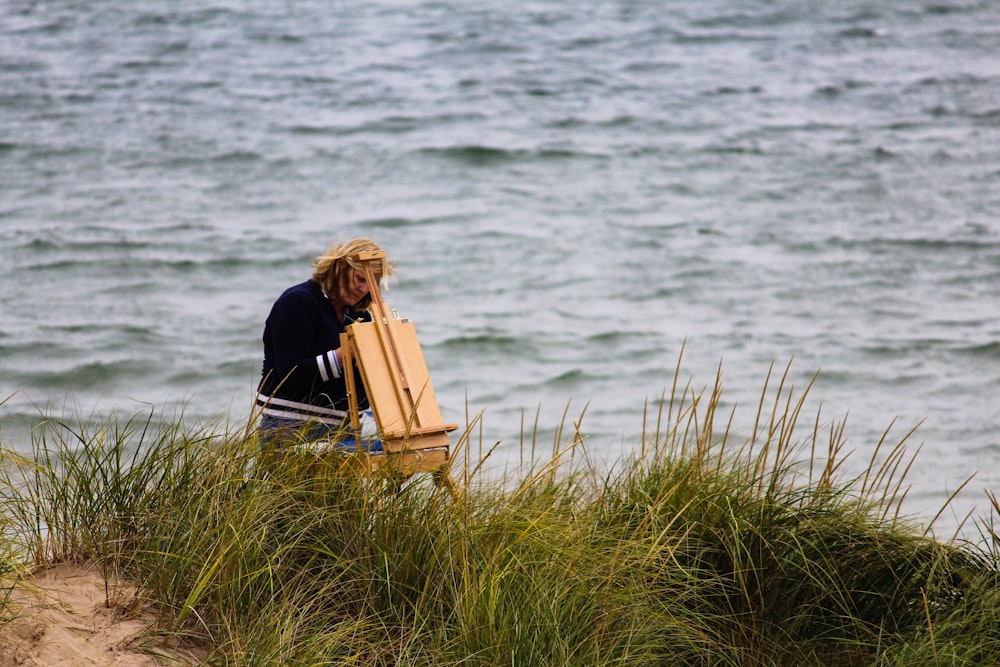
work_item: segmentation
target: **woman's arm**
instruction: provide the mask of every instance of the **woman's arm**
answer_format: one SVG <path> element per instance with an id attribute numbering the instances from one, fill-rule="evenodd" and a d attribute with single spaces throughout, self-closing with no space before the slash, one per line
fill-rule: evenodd
<path id="1" fill-rule="evenodd" d="M 329 393 L 335 386 L 323 387 L 331 383 L 343 385 L 338 333 L 328 326 L 309 299 L 295 295 L 288 295 L 274 304 L 270 317 L 270 332 L 274 355 L 274 371 L 277 382 L 282 382 L 282 392 L 303 396 L 316 392 Z M 325 342 L 329 349 L 316 353 L 317 341 Z"/>

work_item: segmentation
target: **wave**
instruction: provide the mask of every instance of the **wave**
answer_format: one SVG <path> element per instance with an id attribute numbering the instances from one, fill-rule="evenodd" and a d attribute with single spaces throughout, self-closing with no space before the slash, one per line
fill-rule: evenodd
<path id="1" fill-rule="evenodd" d="M 31 238 L 21 245 L 21 249 L 45 252 L 54 251 L 66 251 L 73 254 L 99 252 L 108 251 L 112 253 L 123 252 L 133 252 L 152 247 L 150 243 L 122 238 L 110 241 L 102 240 L 87 241 L 83 240 L 71 240 L 63 238 L 57 238 L 50 235 L 44 238 L 39 237 Z"/>
<path id="2" fill-rule="evenodd" d="M 706 146 L 702 149 L 704 153 L 719 155 L 757 155 L 761 156 L 765 154 L 763 150 L 756 146 L 726 145 L 715 144 Z"/>
<path id="3" fill-rule="evenodd" d="M 955 349 L 956 353 L 968 356 L 979 357 L 990 360 L 1000 360 L 1000 341 L 993 341 L 987 343 L 961 347 Z"/>
<path id="4" fill-rule="evenodd" d="M 942 349 L 949 342 L 943 339 L 930 338 L 924 339 L 903 340 L 890 342 L 883 342 L 871 345 L 866 345 L 859 348 L 862 353 L 881 359 L 904 358 L 917 353 L 922 353 L 937 349 Z"/>
<path id="5" fill-rule="evenodd" d="M 112 387 L 123 381 L 127 384 L 133 384 L 136 377 L 153 377 L 158 368 L 155 363 L 141 359 L 127 359 L 116 361 L 93 361 L 79 364 L 65 370 L 39 370 L 14 373 L 10 380 L 15 385 L 23 384 L 42 389 L 50 389 L 69 390 L 83 388 L 90 390 Z"/>
<path id="6" fill-rule="evenodd" d="M 426 148 L 421 151 L 426 154 L 437 156 L 479 166 L 509 161 L 515 159 L 518 151 L 479 145 L 462 146 L 442 148 Z"/>
<path id="7" fill-rule="evenodd" d="M 953 340 L 938 338 L 920 338 L 895 341 L 886 341 L 871 345 L 866 345 L 859 348 L 862 353 L 881 359 L 900 359 L 934 352 L 939 354 L 948 353 L 991 360 L 1000 358 L 1000 341 L 992 341 L 984 343 L 966 345 L 958 344 Z"/>
<path id="8" fill-rule="evenodd" d="M 260 373 L 260 360 L 256 357 L 239 360 L 229 360 L 214 364 L 203 364 L 194 369 L 186 369 L 175 372 L 167 376 L 163 382 L 169 386 L 189 389 L 204 388 L 220 378 L 245 379 L 247 388 L 255 385 Z"/>
<path id="9" fill-rule="evenodd" d="M 876 146 L 871 152 L 872 157 L 878 162 L 898 158 L 898 154 L 881 146 Z"/>
<path id="10" fill-rule="evenodd" d="M 985 3 L 960 4 L 956 3 L 949 4 L 939 3 L 932 3 L 924 6 L 924 13 L 933 16 L 941 16 L 955 14 L 968 13 L 980 10 L 988 5 Z"/>
<path id="11" fill-rule="evenodd" d="M 690 24 L 700 27 L 708 28 L 751 27 L 774 27 L 796 22 L 808 17 L 808 11 L 804 6 L 793 5 L 771 11 L 722 13 L 701 19 L 693 20 Z"/>
<path id="12" fill-rule="evenodd" d="M 158 340 L 162 336 L 152 327 L 133 324 L 114 325 L 108 324 L 67 324 L 65 325 L 44 325 L 40 326 L 40 331 L 64 334 L 97 333 L 110 332 L 127 335 L 132 339 Z"/>
<path id="13" fill-rule="evenodd" d="M 832 237 L 825 242 L 830 246 L 850 250 L 861 249 L 874 251 L 900 247 L 924 251 L 959 250 L 972 251 L 994 249 L 1000 247 L 1000 243 L 994 240 L 956 239 L 910 238 L 895 238 L 885 237 L 849 239 L 841 237 Z"/>
<path id="14" fill-rule="evenodd" d="M 135 168 L 155 167 L 170 169 L 183 169 L 189 167 L 196 167 L 205 165 L 214 166 L 244 165 L 258 162 L 264 160 L 264 156 L 256 151 L 237 149 L 230 151 L 226 151 L 208 155 L 202 155 L 186 153 L 173 155 L 165 155 L 158 157 L 145 157 L 128 166 Z"/>
<path id="15" fill-rule="evenodd" d="M 156 29 L 171 25 L 186 26 L 195 26 L 223 19 L 228 23 L 234 22 L 239 14 L 229 9 L 220 7 L 215 7 L 188 11 L 178 10 L 167 12 L 153 12 L 149 11 L 141 12 L 132 20 L 132 25 L 139 28 L 148 27 Z"/>
<path id="16" fill-rule="evenodd" d="M 938 88 L 944 86 L 963 86 L 971 89 L 985 85 L 990 85 L 991 77 L 983 76 L 965 72 L 960 72 L 952 76 L 946 76 L 934 75 L 920 78 L 913 83 L 909 84 L 904 87 L 904 92 L 908 92 L 925 88 Z"/>
<path id="17" fill-rule="evenodd" d="M 769 42 L 776 41 L 775 36 L 753 33 L 733 32 L 686 33 L 676 33 L 671 40 L 679 44 L 704 44 L 708 45 L 747 42 Z"/>
<path id="18" fill-rule="evenodd" d="M 44 61 L 32 58 L 24 57 L 14 57 L 6 55 L 0 57 L 0 72 L 7 72 L 17 74 L 26 74 L 46 71 L 49 67 Z"/>
<path id="19" fill-rule="evenodd" d="M 38 34 L 55 36 L 67 30 L 75 28 L 78 20 L 74 16 L 64 15 L 51 17 L 49 8 L 39 8 L 39 12 L 32 12 L 34 2 L 32 6 L 21 12 L 21 17 L 28 23 L 5 30 L 6 35 L 27 35 Z M 33 14 L 39 17 L 39 22 L 32 22 L 29 17 Z"/>
<path id="20" fill-rule="evenodd" d="M 370 227 L 378 229 L 386 229 L 391 230 L 417 226 L 432 225 L 447 223 L 464 222 L 469 220 L 468 214 L 456 214 L 434 215 L 431 216 L 410 218 L 408 217 L 398 217 L 394 216 L 390 217 L 366 219 L 359 220 L 356 224 L 360 227 Z"/>
<path id="21" fill-rule="evenodd" d="M 450 337 L 431 347 L 441 348 L 449 352 L 461 352 L 487 354 L 505 354 L 516 353 L 519 357 L 534 356 L 538 353 L 537 345 L 529 338 L 490 333 L 483 333 L 479 334 L 469 334 Z"/>
<path id="22" fill-rule="evenodd" d="M 631 62 L 624 66 L 623 71 L 627 73 L 638 73 L 636 74 L 649 73 L 672 72 L 682 69 L 680 64 L 673 62 L 669 62 L 643 60 Z"/>
<path id="23" fill-rule="evenodd" d="M 886 36 L 888 34 L 886 30 L 879 28 L 860 26 L 853 26 L 855 27 L 845 28 L 837 33 L 838 37 L 849 39 L 874 39 Z"/>
<path id="24" fill-rule="evenodd" d="M 256 151 L 242 150 L 233 150 L 211 156 L 206 162 L 217 165 L 222 164 L 245 164 L 259 161 L 264 157 Z"/>
<path id="25" fill-rule="evenodd" d="M 39 260 L 26 262 L 18 269 L 34 273 L 71 272 L 76 269 L 91 269 L 98 266 L 103 276 L 118 270 L 124 280 L 140 265 L 144 272 L 159 270 L 182 274 L 187 274 L 204 270 L 227 272 L 248 267 L 282 267 L 300 261 L 276 256 L 263 259 L 232 255 L 197 258 L 166 259 L 158 257 L 142 257 L 135 254 L 138 250 L 151 250 L 159 246 L 143 243 L 124 243 L 120 245 L 112 244 L 101 244 L 84 248 L 88 251 L 105 250 L 109 251 L 107 255 L 98 253 L 85 257 L 79 256 L 80 250 L 72 246 L 57 246 L 58 251 L 76 251 L 76 256 L 48 261 Z M 51 244 L 38 240 L 39 247 L 46 252 L 51 252 Z M 126 288 L 130 285 L 120 285 L 109 289 Z"/>
<path id="26" fill-rule="evenodd" d="M 389 217 L 385 218 L 368 219 L 358 222 L 359 226 L 366 227 L 370 227 L 378 229 L 387 229 L 387 230 L 404 228 L 412 225 L 416 223 L 414 219 L 399 217 Z"/>
<path id="27" fill-rule="evenodd" d="M 420 149 L 421 153 L 432 156 L 440 157 L 474 166 L 489 166 L 507 163 L 538 159 L 545 160 L 558 160 L 580 158 L 602 158 L 607 156 L 565 149 L 511 149 L 480 145 L 462 145 L 458 146 Z"/>
<path id="28" fill-rule="evenodd" d="M 7 358 L 16 360 L 19 358 L 24 359 L 57 358 L 81 353 L 83 351 L 72 349 L 60 344 L 48 341 L 27 341 L 24 342 L 0 343 L 0 359 Z M 0 342 L 11 336 L 8 334 L 0 333 Z"/>
<path id="29" fill-rule="evenodd" d="M 305 123 L 301 122 L 284 127 L 284 131 L 294 135 L 309 136 L 327 136 L 338 137 L 369 133 L 378 134 L 397 134 L 411 132 L 421 128 L 453 126 L 457 124 L 486 121 L 486 116 L 479 112 L 468 112 L 442 113 L 423 116 L 401 115 L 387 115 L 375 120 L 371 120 L 352 125 L 340 125 Z"/>
<path id="30" fill-rule="evenodd" d="M 613 330 L 591 335 L 585 339 L 587 343 L 602 344 L 600 345 L 616 344 L 628 341 L 639 340 L 644 340 L 653 335 L 649 332 L 635 331 Z"/>
<path id="31" fill-rule="evenodd" d="M 763 93 L 763 88 L 758 85 L 744 86 L 746 87 L 725 85 L 714 88 L 703 93 L 703 95 L 710 97 L 725 96 L 734 96 L 750 94 L 753 95 Z"/>
<path id="32" fill-rule="evenodd" d="M 285 128 L 286 131 L 293 135 L 312 136 L 337 135 L 344 133 L 339 129 L 333 126 L 325 125 L 316 125 L 299 123 Z"/>
<path id="33" fill-rule="evenodd" d="M 562 390 L 579 388 L 581 385 L 586 386 L 593 382 L 607 379 L 607 376 L 600 376 L 591 374 L 579 368 L 573 368 L 539 381 L 530 381 L 522 383 L 511 388 L 510 392 L 516 395 L 534 393 L 541 389 L 555 389 Z"/>
<path id="34" fill-rule="evenodd" d="M 813 94 L 817 96 L 828 98 L 836 98 L 855 90 L 869 88 L 874 84 L 866 81 L 852 80 L 846 80 L 836 84 L 825 84 L 814 89 Z"/>
<path id="35" fill-rule="evenodd" d="M 563 389 L 568 389 L 580 386 L 588 386 L 593 383 L 608 379 L 610 376 L 603 374 L 595 374 L 579 368 L 573 368 L 560 373 L 545 380 L 539 384 L 548 388 Z"/>
<path id="36" fill-rule="evenodd" d="M 968 446 L 960 445 L 960 449 L 964 457 L 974 460 L 979 460 L 994 461 L 1000 452 L 1000 444 L 991 442 L 986 442 L 973 446 Z"/>
<path id="37" fill-rule="evenodd" d="M 966 113 L 966 115 L 980 125 L 985 125 L 991 127 L 1000 126 L 1000 108 L 983 111 Z"/>

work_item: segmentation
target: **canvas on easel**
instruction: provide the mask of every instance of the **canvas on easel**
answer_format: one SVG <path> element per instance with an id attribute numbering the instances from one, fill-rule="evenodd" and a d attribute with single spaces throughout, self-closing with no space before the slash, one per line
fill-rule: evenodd
<path id="1" fill-rule="evenodd" d="M 421 472 L 442 472 L 440 481 L 455 493 L 454 483 L 447 473 L 450 448 L 448 433 L 458 428 L 458 424 L 444 423 L 413 323 L 409 320 L 396 317 L 382 299 L 371 263 L 384 261 L 385 252 L 362 252 L 356 257 L 363 266 L 372 299 L 371 309 L 373 321 L 352 323 L 340 337 L 344 368 L 351 368 L 353 363 L 357 364 L 385 453 L 381 456 L 370 456 L 371 466 L 376 467 L 391 463 L 406 475 Z M 357 396 L 353 374 L 346 372 L 350 420 L 356 439 L 361 443 Z"/>

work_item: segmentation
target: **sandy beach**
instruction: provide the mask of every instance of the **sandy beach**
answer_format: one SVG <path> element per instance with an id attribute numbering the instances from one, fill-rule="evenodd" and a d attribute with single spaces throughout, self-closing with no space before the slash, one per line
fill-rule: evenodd
<path id="1" fill-rule="evenodd" d="M 62 564 L 39 570 L 18 582 L 12 595 L 15 619 L 0 629 L 0 667 L 63 667 L 88 666 L 150 667 L 200 664 L 204 652 L 175 646 L 175 641 L 150 634 L 156 620 L 155 610 L 128 583 L 111 579 L 107 586 L 98 569 L 92 564 Z"/>

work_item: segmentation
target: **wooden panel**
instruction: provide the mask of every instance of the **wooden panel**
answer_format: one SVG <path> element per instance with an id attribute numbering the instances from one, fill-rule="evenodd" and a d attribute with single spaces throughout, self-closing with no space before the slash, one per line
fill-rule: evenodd
<path id="1" fill-rule="evenodd" d="M 414 450 L 448 445 L 447 432 L 457 429 L 457 424 L 444 424 L 413 324 L 405 320 L 389 320 L 386 327 L 380 327 L 378 322 L 355 323 L 348 327 L 348 335 L 352 343 L 378 429 L 388 451 Z M 396 358 L 401 366 L 396 367 Z"/>
<path id="2" fill-rule="evenodd" d="M 353 343 L 355 358 L 360 369 L 369 403 L 375 416 L 377 426 L 380 433 L 387 433 L 405 430 L 407 416 L 404 412 L 399 397 L 402 390 L 398 376 L 389 365 L 389 357 L 383 353 L 382 347 L 374 322 L 354 323 L 348 329 L 348 334 Z"/>
<path id="3" fill-rule="evenodd" d="M 383 443 L 385 450 L 391 452 L 397 452 L 419 450 L 430 448 L 445 447 L 449 445 L 449 440 L 446 432 L 440 429 L 436 432 L 424 435 L 408 435 L 398 438 L 384 438 Z"/>
<path id="4" fill-rule="evenodd" d="M 432 449 L 419 452 L 410 452 L 381 456 L 370 455 L 367 457 L 368 465 L 373 469 L 387 467 L 407 475 L 419 472 L 435 472 L 441 469 L 448 461 L 448 449 Z"/>
<path id="5" fill-rule="evenodd" d="M 419 342 L 412 321 L 396 319 L 388 322 L 389 329 L 396 343 L 404 373 L 408 381 L 408 391 L 416 414 L 415 425 L 419 427 L 428 427 L 434 425 L 441 425 L 443 421 Z"/>
<path id="6" fill-rule="evenodd" d="M 447 447 L 415 452 L 385 454 L 354 452 L 350 453 L 342 452 L 334 452 L 335 455 L 342 457 L 342 471 L 346 473 L 366 475 L 370 475 L 373 471 L 381 469 L 396 474 L 407 476 L 422 472 L 438 472 L 449 462 L 449 453 Z"/>

